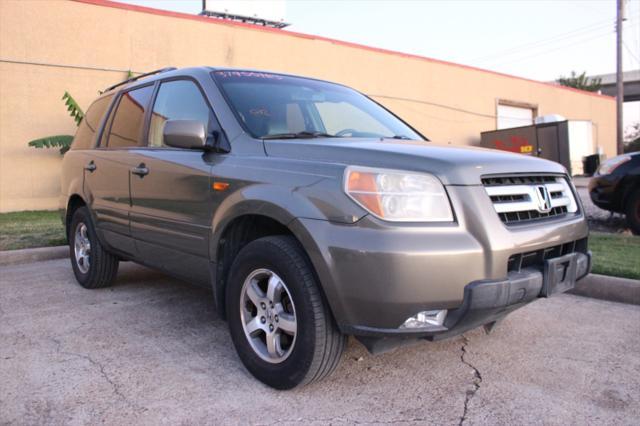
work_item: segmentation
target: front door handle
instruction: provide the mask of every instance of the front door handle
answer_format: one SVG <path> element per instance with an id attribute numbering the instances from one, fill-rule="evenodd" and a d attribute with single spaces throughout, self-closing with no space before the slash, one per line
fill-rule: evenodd
<path id="1" fill-rule="evenodd" d="M 142 163 L 136 167 L 132 168 L 131 171 L 134 174 L 142 178 L 143 177 L 149 173 L 149 170 L 144 163 Z"/>
<path id="2" fill-rule="evenodd" d="M 85 165 L 84 169 L 92 173 L 98 168 L 93 160 L 86 165 Z"/>

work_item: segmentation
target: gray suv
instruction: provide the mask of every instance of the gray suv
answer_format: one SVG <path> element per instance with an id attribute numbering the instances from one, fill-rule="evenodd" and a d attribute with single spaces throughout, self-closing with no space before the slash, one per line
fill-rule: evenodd
<path id="1" fill-rule="evenodd" d="M 568 290 L 590 270 L 587 224 L 573 186 L 562 165 L 531 157 L 483 149 L 437 145 L 379 104 L 349 87 L 318 80 L 268 72 L 203 67 L 159 70 L 107 89 L 88 109 L 63 164 L 61 209 L 70 245 L 71 263 L 78 282 L 85 288 L 102 288 L 114 282 L 120 261 L 135 261 L 212 290 L 218 313 L 226 319 L 240 359 L 256 378 L 277 389 L 287 389 L 324 378 L 336 368 L 348 335 L 353 335 L 374 354 L 408 342 L 448 338 L 483 325 L 489 330 L 508 313 L 539 298 Z"/>

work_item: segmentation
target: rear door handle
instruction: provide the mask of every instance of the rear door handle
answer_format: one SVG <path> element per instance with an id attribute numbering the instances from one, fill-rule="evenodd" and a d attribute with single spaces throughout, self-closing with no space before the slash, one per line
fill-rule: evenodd
<path id="1" fill-rule="evenodd" d="M 131 171 L 134 174 L 140 177 L 143 177 L 149 173 L 149 170 L 144 163 L 142 163 L 136 167 L 132 168 Z"/>
<path id="2" fill-rule="evenodd" d="M 84 169 L 92 173 L 93 172 L 98 168 L 93 160 L 86 165 L 85 165 Z"/>

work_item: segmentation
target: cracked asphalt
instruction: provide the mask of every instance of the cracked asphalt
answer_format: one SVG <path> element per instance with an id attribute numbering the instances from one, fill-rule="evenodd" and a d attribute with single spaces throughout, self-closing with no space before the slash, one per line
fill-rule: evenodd
<path id="1" fill-rule="evenodd" d="M 76 284 L 67 259 L 0 268 L 0 424 L 301 424 L 378 424 L 393 423 L 455 425 L 492 424 L 638 424 L 640 413 L 640 307 L 566 295 L 542 299 L 510 315 L 489 335 L 478 329 L 454 339 L 436 343 L 425 342 L 379 356 L 371 356 L 352 338 L 336 372 L 323 382 L 288 392 L 274 391 L 253 380 L 236 357 L 225 323 L 216 316 L 210 293 L 130 263 L 122 264 L 116 286 L 101 290 L 84 290 Z"/>

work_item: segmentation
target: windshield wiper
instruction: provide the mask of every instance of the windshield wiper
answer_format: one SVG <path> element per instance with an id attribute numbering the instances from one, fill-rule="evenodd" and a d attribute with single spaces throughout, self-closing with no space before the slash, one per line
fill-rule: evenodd
<path id="1" fill-rule="evenodd" d="M 321 132 L 302 131 L 295 133 L 288 133 L 272 134 L 263 136 L 262 139 L 301 139 L 308 138 L 306 139 L 315 138 L 328 138 L 339 137 L 337 136 Z"/>
<path id="2" fill-rule="evenodd" d="M 413 139 L 407 136 L 403 135 L 395 135 L 391 137 L 392 139 L 409 140 L 413 140 Z"/>

